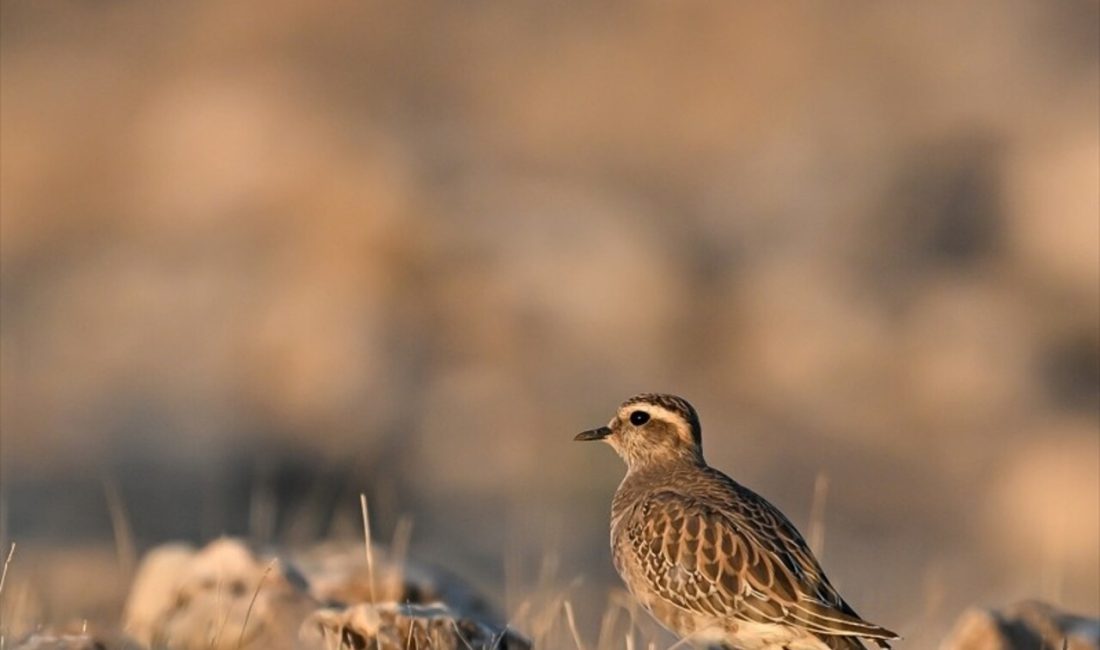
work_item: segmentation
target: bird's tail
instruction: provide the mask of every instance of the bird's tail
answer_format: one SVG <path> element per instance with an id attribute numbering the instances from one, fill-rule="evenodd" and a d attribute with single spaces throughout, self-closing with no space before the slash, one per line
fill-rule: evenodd
<path id="1" fill-rule="evenodd" d="M 821 635 L 818 637 L 832 650 L 866 650 L 866 646 L 860 638 L 851 636 Z M 874 641 L 879 647 L 889 649 L 890 645 L 885 640 L 879 639 L 874 639 Z"/>

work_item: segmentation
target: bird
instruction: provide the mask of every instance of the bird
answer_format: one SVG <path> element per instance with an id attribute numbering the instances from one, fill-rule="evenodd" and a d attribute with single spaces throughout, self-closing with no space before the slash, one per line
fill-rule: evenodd
<path id="1" fill-rule="evenodd" d="M 614 565 L 630 593 L 660 624 L 685 641 L 734 650 L 851 650 L 865 648 L 863 638 L 889 649 L 888 641 L 900 638 L 894 632 L 861 618 L 831 584 L 803 537 L 775 505 L 706 463 L 703 456 L 701 423 L 695 408 L 684 398 L 668 394 L 642 393 L 623 402 L 609 424 L 575 435 L 577 441 L 604 441 L 625 461 L 627 471 L 613 498 L 611 513 L 611 548 Z"/>

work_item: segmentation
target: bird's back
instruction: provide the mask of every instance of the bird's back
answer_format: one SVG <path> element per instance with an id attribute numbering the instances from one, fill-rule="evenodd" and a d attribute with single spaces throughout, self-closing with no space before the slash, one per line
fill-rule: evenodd
<path id="1" fill-rule="evenodd" d="M 800 534 L 781 512 L 763 498 L 718 471 L 703 464 L 681 463 L 629 472 L 615 495 L 612 507 L 612 547 L 615 564 L 631 592 L 668 628 L 683 636 L 701 635 L 701 640 L 735 642 L 745 648 L 789 647 L 846 649 L 863 647 L 858 637 L 871 638 L 886 648 L 885 639 L 897 638 L 892 632 L 862 620 L 833 588 Z"/>

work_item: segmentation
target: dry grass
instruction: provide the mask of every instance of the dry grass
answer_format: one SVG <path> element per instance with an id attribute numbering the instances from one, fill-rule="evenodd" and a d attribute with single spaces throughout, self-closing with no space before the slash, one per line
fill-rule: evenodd
<path id="1" fill-rule="evenodd" d="M 128 581 L 132 577 L 137 561 L 137 552 L 128 511 L 123 500 L 117 481 L 110 477 L 103 477 L 102 482 L 115 544 L 119 567 L 123 579 Z"/>
<path id="2" fill-rule="evenodd" d="M 373 480 L 362 534 L 382 538 L 403 508 L 415 508 L 418 551 L 492 585 L 504 556 L 503 605 L 512 626 L 556 646 L 598 649 L 668 642 L 618 601 L 599 526 L 610 480 L 561 438 L 645 381 L 681 391 L 703 410 L 709 459 L 793 513 L 834 580 L 862 614 L 921 634 L 909 643 L 931 647 L 963 606 L 1034 594 L 1097 612 L 1096 239 L 1096 2 L 940 2 L 844 6 L 781 3 L 562 5 L 549 16 L 541 5 L 349 4 L 342 12 L 300 2 L 253 15 L 234 3 L 5 3 L 3 26 L 3 423 L 2 542 L 21 542 L 3 593 L 4 628 L 104 617 L 142 546 L 169 531 L 194 538 L 230 531 L 284 546 L 331 537 L 359 541 L 355 496 Z M 113 535 L 115 556 L 61 564 L 45 543 L 95 549 Z M 104 481 L 98 471 L 149 461 L 174 472 Z M 539 541 L 556 517 L 583 524 L 540 557 Z M 322 479 L 360 453 L 365 462 L 330 492 Z M 281 485 L 276 464 L 246 465 L 257 457 L 294 459 L 296 475 Z M 411 523 L 391 530 L 398 564 L 408 554 Z M 98 600 L 73 584 L 100 584 Z"/>
<path id="3" fill-rule="evenodd" d="M 3 593 L 9 566 L 15 551 L 16 543 L 12 542 L 3 564 L 3 568 L 0 572 L 0 602 L 2 602 Z"/>
<path id="4" fill-rule="evenodd" d="M 365 555 L 368 572 L 368 583 L 371 602 L 378 602 L 375 584 L 374 567 L 370 526 L 370 522 L 367 499 L 364 493 L 360 493 L 360 503 L 364 535 Z"/>
<path id="5" fill-rule="evenodd" d="M 3 622 L 4 617 L 4 589 L 8 572 L 9 566 L 14 555 L 16 543 L 12 542 L 4 561 L 2 570 L 0 570 L 0 650 L 4 649 L 6 642 L 6 629 Z"/>
<path id="6" fill-rule="evenodd" d="M 260 577 L 248 605 L 238 638 L 236 648 L 240 649 L 243 644 L 248 624 L 257 598 L 265 581 L 273 568 L 274 568 L 278 560 L 272 560 L 267 566 Z"/>
<path id="7" fill-rule="evenodd" d="M 820 470 L 815 477 L 813 496 L 810 513 L 807 542 L 815 555 L 820 561 L 824 556 L 825 530 L 825 513 L 829 482 L 828 475 L 824 470 Z"/>
<path id="8" fill-rule="evenodd" d="M 564 575 L 560 552 L 548 547 L 540 556 L 536 567 L 520 567 L 517 555 L 505 557 L 511 577 L 506 578 L 514 606 L 507 614 L 507 629 L 517 630 L 532 640 L 536 647 L 573 647 L 579 650 L 596 650 L 681 648 L 689 641 L 672 642 L 624 590 L 614 587 L 608 594 L 597 625 L 589 629 L 582 627 L 576 616 L 574 600 L 585 579 L 578 575 Z M 826 510 L 829 481 L 826 472 L 818 472 L 814 483 L 810 511 L 809 538 L 819 552 L 824 547 Z M 371 602 L 378 601 L 373 538 L 369 503 L 365 494 L 360 492 L 359 501 L 364 550 Z M 393 530 L 387 562 L 404 571 L 412 536 L 413 520 L 409 515 L 399 516 Z M 109 510 L 113 529 L 117 532 L 115 539 L 115 556 L 121 560 L 130 546 L 120 540 L 130 539 L 129 526 L 120 495 L 107 487 L 108 502 L 114 504 Z M 254 607 L 266 580 L 277 564 L 274 560 L 267 564 L 252 593 L 237 639 L 236 648 L 246 647 L 245 638 Z M 930 617 L 939 606 L 941 586 L 934 580 L 926 585 L 923 619 Z M 15 551 L 14 542 L 9 549 L 0 578 L 0 606 L 5 603 L 10 591 L 7 572 Z M 53 622 L 47 619 L 12 621 L 17 628 L 30 629 Z M 533 582 L 526 584 L 516 575 L 524 568 L 536 568 Z M 210 647 L 216 647 L 230 614 L 227 602 L 225 618 L 213 637 Z M 97 629 L 111 628 L 115 622 L 108 620 L 92 620 Z M 116 569 L 124 571 L 127 563 L 120 561 Z M 32 586 L 23 584 L 25 599 Z M 46 600 L 49 594 L 40 594 Z"/>

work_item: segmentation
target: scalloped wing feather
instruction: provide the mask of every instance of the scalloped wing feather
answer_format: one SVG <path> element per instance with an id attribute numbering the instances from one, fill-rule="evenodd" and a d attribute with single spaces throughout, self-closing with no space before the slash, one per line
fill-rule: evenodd
<path id="1" fill-rule="evenodd" d="M 844 648 L 863 647 L 854 637 L 872 638 L 887 648 L 883 640 L 897 638 L 892 632 L 860 619 L 829 583 L 799 534 L 785 517 L 765 500 L 717 472 L 725 495 L 722 506 L 669 490 L 650 494 L 623 524 L 629 545 L 649 587 L 657 595 L 680 608 L 706 617 L 739 619 L 801 628 L 818 635 L 829 647 Z"/>

